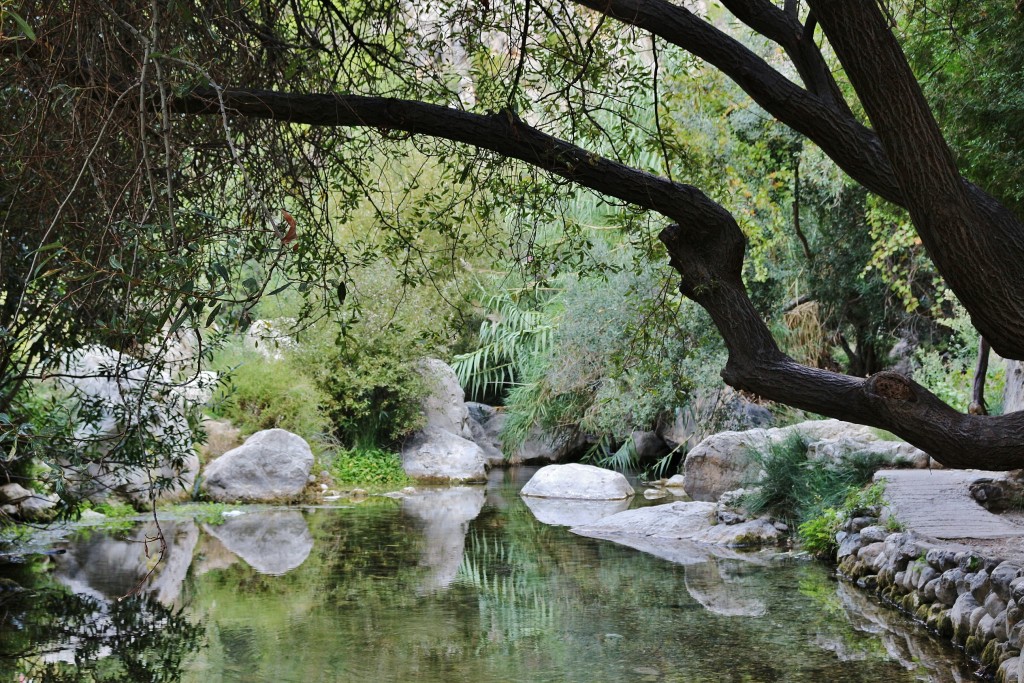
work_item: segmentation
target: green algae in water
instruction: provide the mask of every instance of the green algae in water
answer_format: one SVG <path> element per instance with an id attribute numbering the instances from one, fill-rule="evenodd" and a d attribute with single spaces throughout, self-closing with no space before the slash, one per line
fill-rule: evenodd
<path id="1" fill-rule="evenodd" d="M 564 682 L 637 681 L 942 681 L 970 675 L 955 653 L 891 611 L 877 606 L 854 589 L 834 582 L 820 565 L 775 559 L 763 554 L 705 558 L 680 565 L 606 542 L 585 539 L 537 521 L 508 484 L 424 492 L 408 499 L 340 509 L 252 511 L 213 527 L 180 520 L 167 523 L 169 555 L 138 604 L 115 599 L 151 565 L 142 548 L 152 527 L 112 536 L 94 534 L 69 546 L 67 555 L 51 559 L 52 569 L 11 577 L 32 589 L 7 606 L 0 677 L 15 681 L 19 673 L 37 674 L 37 680 L 289 681 Z M 88 635 L 117 633 L 120 622 L 131 625 L 113 649 L 83 645 Z M 41 608 L 30 597 L 44 594 L 78 602 L 65 620 L 63 607 Z"/>

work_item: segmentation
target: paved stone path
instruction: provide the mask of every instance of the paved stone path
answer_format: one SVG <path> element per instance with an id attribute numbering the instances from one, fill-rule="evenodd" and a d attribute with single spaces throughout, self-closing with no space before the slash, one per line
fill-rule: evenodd
<path id="1" fill-rule="evenodd" d="M 907 529 L 929 537 L 945 540 L 992 539 L 1005 539 L 1024 544 L 1024 527 L 987 511 L 969 495 L 969 485 L 979 478 L 999 478 L 999 473 L 974 470 L 918 469 L 882 470 L 875 474 L 875 480 L 883 478 L 887 481 L 885 495 L 892 513 Z"/>

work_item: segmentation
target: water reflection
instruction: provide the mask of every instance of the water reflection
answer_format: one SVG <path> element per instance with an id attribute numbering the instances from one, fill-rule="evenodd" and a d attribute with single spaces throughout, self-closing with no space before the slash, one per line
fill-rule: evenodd
<path id="1" fill-rule="evenodd" d="M 303 514 L 297 510 L 252 511 L 243 515 L 229 518 L 219 525 L 204 525 L 203 529 L 207 534 L 221 543 L 224 549 L 240 558 L 259 573 L 274 575 L 284 574 L 302 565 L 313 549 L 313 538 Z M 214 549 L 213 554 L 222 554 Z"/>
<path id="2" fill-rule="evenodd" d="M 523 502 L 538 520 L 545 524 L 570 527 L 587 525 L 609 516 L 629 509 L 631 503 L 630 499 L 610 500 L 573 500 L 553 498 L 541 498 L 529 496 L 523 498 Z"/>
<path id="3" fill-rule="evenodd" d="M 422 594 L 448 587 L 455 578 L 462 562 L 469 523 L 479 515 L 484 504 L 485 490 L 480 487 L 461 486 L 446 489 L 422 491 L 403 497 L 401 509 L 403 513 L 421 522 L 424 544 L 421 563 L 430 571 L 420 584 L 418 592 Z"/>
<path id="4" fill-rule="evenodd" d="M 199 530 L 193 520 L 181 521 L 151 522 L 137 525 L 130 531 L 112 535 L 93 530 L 82 533 L 76 542 L 69 545 L 66 553 L 55 557 L 56 568 L 54 578 L 77 594 L 90 596 L 103 601 L 110 601 L 134 593 L 138 588 L 165 605 L 176 605 L 199 538 Z M 162 561 L 156 562 L 163 551 Z"/>
<path id="5" fill-rule="evenodd" d="M 80 680 L 255 681 L 403 681 L 487 683 L 493 681 L 837 681 L 969 680 L 956 654 L 857 600 L 863 596 L 833 582 L 820 566 L 680 543 L 649 542 L 664 559 L 604 541 L 573 536 L 566 528 L 542 523 L 515 494 L 518 484 L 509 476 L 482 486 L 427 490 L 396 500 L 378 497 L 352 508 L 250 512 L 217 526 L 165 522 L 172 564 L 159 568 L 142 599 L 115 601 L 149 568 L 141 542 L 154 530 L 143 526 L 119 537 L 97 534 L 75 543 L 51 571 L 25 570 L 14 579 L 30 591 L 0 591 L 0 656 L 0 681 L 48 667 L 81 674 Z M 110 677 L 94 675 L 100 667 L 119 673 Z M 162 657 L 169 665 L 153 673 Z"/>

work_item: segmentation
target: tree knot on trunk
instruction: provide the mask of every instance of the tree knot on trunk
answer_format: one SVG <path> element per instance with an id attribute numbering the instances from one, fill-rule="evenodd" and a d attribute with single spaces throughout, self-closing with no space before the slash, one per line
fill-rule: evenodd
<path id="1" fill-rule="evenodd" d="M 894 372 L 884 371 L 871 376 L 865 383 L 865 390 L 870 395 L 890 400 L 907 401 L 917 401 L 917 394 L 911 381 L 902 375 Z"/>

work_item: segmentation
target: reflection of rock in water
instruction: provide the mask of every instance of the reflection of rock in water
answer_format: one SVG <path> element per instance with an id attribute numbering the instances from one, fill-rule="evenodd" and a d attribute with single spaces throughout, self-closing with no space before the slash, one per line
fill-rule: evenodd
<path id="1" fill-rule="evenodd" d="M 456 577 L 463 558 L 465 539 L 469 523 L 478 516 L 483 506 L 485 492 L 483 487 L 470 487 L 463 486 L 444 489 L 424 490 L 403 498 L 402 503 L 403 512 L 424 523 L 424 552 L 420 563 L 431 571 L 421 584 L 420 592 L 427 593 L 446 588 Z"/>
<path id="2" fill-rule="evenodd" d="M 225 548 L 233 553 L 260 573 L 278 575 L 283 574 L 301 565 L 312 551 L 313 540 L 306 521 L 301 512 L 294 510 L 276 510 L 270 511 L 250 512 L 242 516 L 230 518 L 219 526 L 204 525 L 203 530 L 221 542 Z"/>
<path id="3" fill-rule="evenodd" d="M 106 600 L 119 598 L 133 591 L 154 565 L 156 570 L 141 590 L 154 596 L 165 605 L 173 604 L 180 595 L 181 586 L 190 565 L 199 534 L 194 521 L 161 522 L 158 529 L 156 524 L 151 522 L 137 526 L 124 537 L 120 539 L 98 534 L 87 540 L 72 545 L 66 554 L 56 558 L 57 570 L 54 577 L 75 592 Z M 158 532 L 162 532 L 166 545 L 166 552 L 160 565 L 154 564 L 161 553 Z"/>
<path id="4" fill-rule="evenodd" d="M 560 526 L 578 526 L 591 524 L 605 517 L 627 510 L 630 504 L 630 499 L 610 500 L 583 500 L 550 498 L 522 497 L 523 501 L 537 519 L 544 524 Z"/>
<path id="5" fill-rule="evenodd" d="M 921 628 L 904 615 L 893 609 L 879 604 L 861 590 L 839 581 L 837 588 L 837 594 L 851 623 L 856 630 L 875 635 L 885 648 L 888 654 L 907 670 L 925 670 L 927 675 L 922 679 L 935 683 L 963 683 L 977 679 L 965 662 L 951 661 L 948 644 L 926 637 L 916 630 Z M 818 645 L 829 651 L 833 651 L 841 661 L 855 660 L 864 656 L 858 651 L 851 648 L 841 639 L 819 635 Z"/>
<path id="6" fill-rule="evenodd" d="M 689 594 L 707 610 L 720 616 L 735 616 L 756 617 L 765 616 L 767 609 L 764 601 L 756 597 L 758 590 L 757 586 L 745 585 L 743 572 L 736 561 L 716 560 L 709 557 L 707 562 L 687 566 L 685 572 L 685 584 Z"/>

